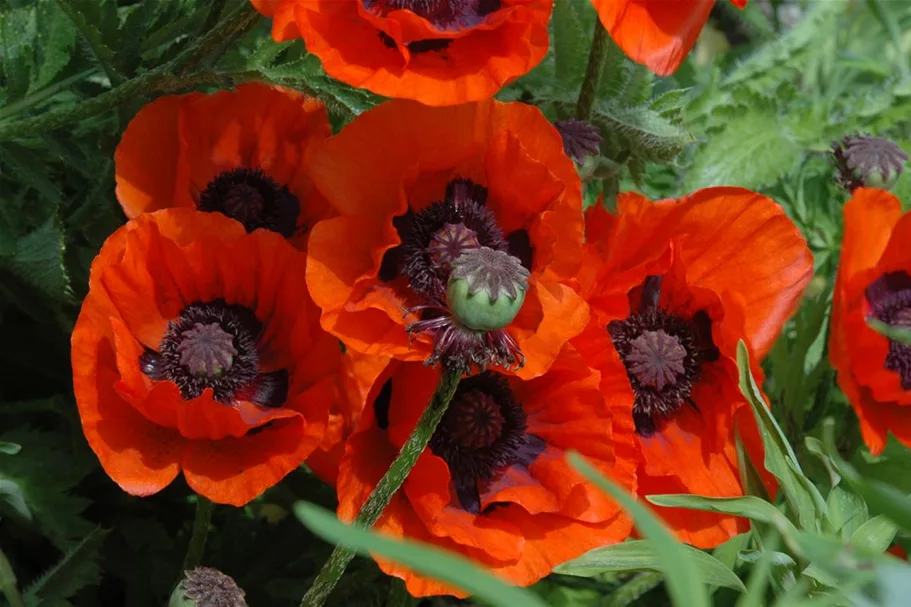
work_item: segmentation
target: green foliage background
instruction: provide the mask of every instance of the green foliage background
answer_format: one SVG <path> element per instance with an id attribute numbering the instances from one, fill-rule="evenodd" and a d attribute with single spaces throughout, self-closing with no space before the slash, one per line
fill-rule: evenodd
<path id="1" fill-rule="evenodd" d="M 581 169 L 589 205 L 603 192 L 608 206 L 618 191 L 637 189 L 656 199 L 711 185 L 740 185 L 765 193 L 781 203 L 807 237 L 816 259 L 817 275 L 806 300 L 765 363 L 774 419 L 761 419 L 784 499 L 776 508 L 754 497 L 734 504 L 667 496 L 662 503 L 745 513 L 756 521 L 754 530 L 716 549 L 713 558 L 693 550 L 685 557 L 720 605 L 819 604 L 899 605 L 911 587 L 908 567 L 880 555 L 894 541 L 907 547 L 911 524 L 911 452 L 894 443 L 876 460 L 861 447 L 856 420 L 836 385 L 826 354 L 827 317 L 841 236 L 841 207 L 847 195 L 834 184 L 829 152 L 832 142 L 854 132 L 886 136 L 911 151 L 911 1 L 751 0 L 746 12 L 720 1 L 695 52 L 673 78 L 657 79 L 611 46 L 592 116 L 604 137 L 601 158 L 590 158 Z M 139 107 L 160 94 L 223 88 L 257 79 L 304 91 L 325 100 L 336 128 L 381 100 L 328 78 L 300 42 L 276 44 L 269 37 L 269 25 L 239 0 L 0 0 L 0 550 L 0 590 L 15 574 L 26 605 L 161 605 L 177 578 L 193 515 L 192 497 L 180 481 L 148 500 L 127 497 L 104 475 L 82 437 L 71 389 L 69 334 L 86 288 L 89 265 L 104 239 L 125 220 L 113 194 L 113 151 L 124 128 Z M 205 562 L 234 576 L 254 606 L 296 605 L 331 549 L 296 519 L 292 506 L 302 498 L 333 509 L 334 493 L 302 468 L 244 509 L 218 508 Z M 651 536 L 568 564 L 532 589 L 549 606 L 664 605 L 677 594 L 660 557 L 667 546 Z M 499 98 L 537 104 L 552 119 L 572 117 L 586 68 L 596 15 L 586 0 L 556 0 L 551 51 L 539 67 L 501 92 Z M 330 601 L 338 605 L 415 605 L 367 559 L 358 559 Z M 911 175 L 904 173 L 894 192 L 911 202 Z M 426 605 L 452 604 L 454 599 L 432 599 Z"/>

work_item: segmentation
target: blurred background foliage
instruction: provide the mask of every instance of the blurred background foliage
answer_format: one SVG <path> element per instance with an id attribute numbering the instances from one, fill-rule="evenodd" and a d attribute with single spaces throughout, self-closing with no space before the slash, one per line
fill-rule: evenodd
<path id="1" fill-rule="evenodd" d="M 797 468 L 795 502 L 746 512 L 756 520 L 754 530 L 719 547 L 710 561 L 692 555 L 717 604 L 822 604 L 899 605 L 911 590 L 907 566 L 881 555 L 894 542 L 910 549 L 911 452 L 894 443 L 875 459 L 861 449 L 856 420 L 836 385 L 826 354 L 827 318 L 841 234 L 841 206 L 848 196 L 834 183 L 831 144 L 853 132 L 885 136 L 911 151 L 911 2 L 880 0 L 752 0 L 744 12 L 720 1 L 693 54 L 673 78 L 657 79 L 610 48 L 592 119 L 603 134 L 602 154 L 580 167 L 590 205 L 602 194 L 609 206 L 618 191 L 636 189 L 653 198 L 676 196 L 709 185 L 740 185 L 765 193 L 781 203 L 807 236 L 818 271 L 803 306 L 765 362 L 767 392 L 777 424 L 765 424 L 787 469 Z M 0 0 L 0 549 L 0 587 L 15 574 L 26 605 L 161 605 L 176 579 L 189 534 L 194 504 L 180 481 L 148 500 L 126 496 L 105 476 L 83 438 L 71 390 L 68 338 L 87 284 L 88 268 L 104 239 L 125 220 L 113 194 L 113 153 L 123 128 L 142 105 L 160 94 L 224 88 L 249 80 L 263 80 L 316 95 L 326 103 L 336 129 L 380 99 L 332 81 L 299 43 L 273 44 L 268 21 L 254 17 L 242 0 Z M 334 493 L 303 468 L 244 509 L 217 508 L 205 562 L 235 577 L 253 606 L 295 605 L 331 549 L 296 520 L 292 506 L 302 498 L 333 509 Z M 637 543 L 567 565 L 532 589 L 548 604 L 559 607 L 669 604 L 655 545 Z M 501 92 L 499 98 L 537 104 L 552 119 L 572 117 L 588 58 L 595 16 L 587 0 L 556 0 L 551 51 L 539 67 Z M 357 559 L 330 602 L 337 605 L 415 605 L 398 582 L 386 579 L 369 559 Z M 911 202 L 911 176 L 905 172 L 894 190 L 905 203 Z M 757 508 L 755 504 L 699 504 L 690 507 Z M 454 605 L 454 599 L 432 599 L 423 605 Z"/>

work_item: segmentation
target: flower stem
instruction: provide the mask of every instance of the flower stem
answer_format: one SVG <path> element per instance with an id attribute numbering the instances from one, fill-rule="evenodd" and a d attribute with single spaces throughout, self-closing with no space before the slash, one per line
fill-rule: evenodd
<path id="1" fill-rule="evenodd" d="M 0 123 L 0 142 L 14 138 L 34 136 L 103 113 L 135 98 L 153 92 L 175 92 L 203 84 L 218 85 L 226 83 L 226 77 L 209 68 L 185 74 L 187 66 L 194 66 L 204 57 L 211 52 L 227 37 L 236 35 L 252 27 L 260 18 L 259 13 L 246 1 L 221 21 L 218 25 L 180 53 L 174 60 L 125 82 L 98 96 L 73 105 L 63 106 L 31 118 Z"/>
<path id="2" fill-rule="evenodd" d="M 201 562 L 205 547 L 211 520 L 215 505 L 211 500 L 200 495 L 197 500 L 192 533 L 181 571 L 184 572 L 198 566 Z"/>
<path id="3" fill-rule="evenodd" d="M 7 600 L 11 607 L 25 607 L 25 604 L 21 596 L 17 587 L 17 581 L 11 566 L 4 553 L 0 549 L 0 592 Z"/>
<path id="4" fill-rule="evenodd" d="M 600 83 L 610 41 L 607 32 L 600 21 L 596 18 L 589 58 L 584 79 L 581 87 L 576 109 L 576 118 L 583 120 L 590 119 Z"/>
<path id="5" fill-rule="evenodd" d="M 456 371 L 445 371 L 434 394 L 412 433 L 402 447 L 399 453 L 362 507 L 354 522 L 355 525 L 370 528 L 375 524 L 395 493 L 400 488 L 429 442 L 455 393 L 462 373 Z M 333 551 L 312 585 L 301 601 L 300 607 L 317 607 L 322 606 L 354 556 L 353 552 L 338 545 Z"/>

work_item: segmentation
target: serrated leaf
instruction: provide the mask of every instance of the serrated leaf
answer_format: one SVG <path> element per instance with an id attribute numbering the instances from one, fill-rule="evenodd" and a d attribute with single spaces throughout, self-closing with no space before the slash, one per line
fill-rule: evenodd
<path id="1" fill-rule="evenodd" d="M 607 573 L 638 571 L 661 571 L 660 558 L 649 540 L 631 540 L 624 542 L 594 549 L 572 560 L 558 566 L 554 569 L 555 573 L 580 577 L 590 577 Z M 745 587 L 738 577 L 728 568 L 712 556 L 691 546 L 684 545 L 685 550 L 704 584 L 725 587 L 744 592 Z"/>
<path id="2" fill-rule="evenodd" d="M 116 12 L 116 4 L 108 0 L 57 0 L 58 5 L 74 24 L 113 86 L 121 81 L 122 77 L 116 67 L 115 52 L 111 49 L 117 47 L 118 37 L 118 32 Z"/>
<path id="3" fill-rule="evenodd" d="M 587 0 L 555 0 L 551 23 L 553 30 L 553 48 L 555 75 L 561 85 L 576 89 L 581 83 L 585 74 L 591 39 L 591 24 L 593 20 L 586 17 L 591 14 Z"/>
<path id="4" fill-rule="evenodd" d="M 18 8 L 13 8 L 0 12 L 0 60 L 5 78 L 4 88 L 8 97 L 7 101 L 17 99 L 25 95 L 28 89 L 31 76 L 35 69 L 33 54 L 37 39 L 37 18 L 35 5 Z"/>
<path id="5" fill-rule="evenodd" d="M 109 531 L 97 527 L 65 554 L 61 561 L 32 584 L 25 592 L 23 597 L 29 607 L 43 605 L 53 601 L 62 601 L 71 597 L 84 587 L 96 584 L 101 580 L 101 572 L 97 563 L 98 553 Z"/>
<path id="6" fill-rule="evenodd" d="M 31 521 L 33 517 L 20 488 L 15 482 L 3 478 L 2 472 L 0 472 L 0 511 L 6 510 L 25 521 Z"/>
<path id="7" fill-rule="evenodd" d="M 11 257 L 0 262 L 24 281 L 39 290 L 52 299 L 59 301 L 69 301 L 71 295 L 69 279 L 64 262 L 65 236 L 55 217 L 51 217 L 40 227 L 20 238 L 16 243 L 15 249 Z"/>
<path id="8" fill-rule="evenodd" d="M 752 109 L 745 111 L 742 115 L 727 122 L 722 132 L 711 135 L 696 153 L 684 180 L 684 190 L 689 191 L 718 185 L 737 186 L 755 189 L 774 182 L 784 175 L 792 171 L 802 156 L 802 148 L 774 113 Z"/>
<path id="9" fill-rule="evenodd" d="M 86 499 L 72 495 L 69 491 L 91 470 L 91 462 L 80 454 L 73 453 L 69 446 L 68 437 L 63 439 L 57 434 L 25 428 L 16 428 L 3 433 L 0 440 L 17 443 L 23 447 L 21 453 L 15 457 L 4 458 L 0 470 L 0 483 L 14 485 L 27 508 L 34 525 L 58 548 L 64 551 L 90 532 L 93 526 L 80 516 L 89 503 Z"/>
<path id="10" fill-rule="evenodd" d="M 655 162 L 668 162 L 674 159 L 684 146 L 693 140 L 687 132 L 645 105 L 625 107 L 605 102 L 598 102 L 593 122 L 612 137 L 620 137 L 633 155 Z"/>
<path id="11" fill-rule="evenodd" d="M 319 61 L 315 56 L 309 55 L 301 59 L 271 67 L 260 68 L 259 71 L 265 79 L 275 84 L 291 88 L 321 99 L 330 111 L 342 111 L 355 116 L 372 107 L 380 101 L 379 97 L 366 91 L 350 87 L 327 76 L 323 71 Z"/>
<path id="12" fill-rule="evenodd" d="M 41 55 L 41 59 L 38 63 L 38 73 L 30 87 L 31 91 L 40 89 L 53 81 L 56 76 L 66 67 L 70 60 L 75 46 L 76 36 L 76 31 L 72 23 L 64 13 L 48 0 L 38 4 L 38 37 L 39 43 L 38 50 Z"/>
<path id="13" fill-rule="evenodd" d="M 752 375 L 749 356 L 745 343 L 740 339 L 737 348 L 737 362 L 740 380 L 739 384 L 740 390 L 750 405 L 762 438 L 765 454 L 764 467 L 777 478 L 786 501 L 803 529 L 819 531 L 820 522 L 826 511 L 825 502 L 813 483 L 804 474 L 793 450 L 765 403 L 764 399 Z"/>

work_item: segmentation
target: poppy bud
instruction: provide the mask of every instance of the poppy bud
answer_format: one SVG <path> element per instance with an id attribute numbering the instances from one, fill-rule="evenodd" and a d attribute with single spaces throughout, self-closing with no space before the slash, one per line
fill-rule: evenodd
<path id="1" fill-rule="evenodd" d="M 169 600 L 168 607 L 204 607 L 209 606 L 230 607 L 247 607 L 244 591 L 240 589 L 232 578 L 213 568 L 205 567 L 198 567 L 185 572 L 185 577 L 174 590 Z"/>
<path id="2" fill-rule="evenodd" d="M 863 186 L 888 190 L 894 186 L 904 169 L 904 165 L 909 156 L 895 143 L 882 137 L 848 136 L 833 146 L 833 150 L 839 174 L 837 179 L 841 185 L 850 191 Z"/>
<path id="3" fill-rule="evenodd" d="M 448 284 L 446 296 L 451 313 L 463 326 L 476 331 L 491 331 L 504 328 L 512 322 L 523 304 L 530 274 L 517 258 L 505 252 L 485 247 L 466 251 L 455 260 Z"/>

